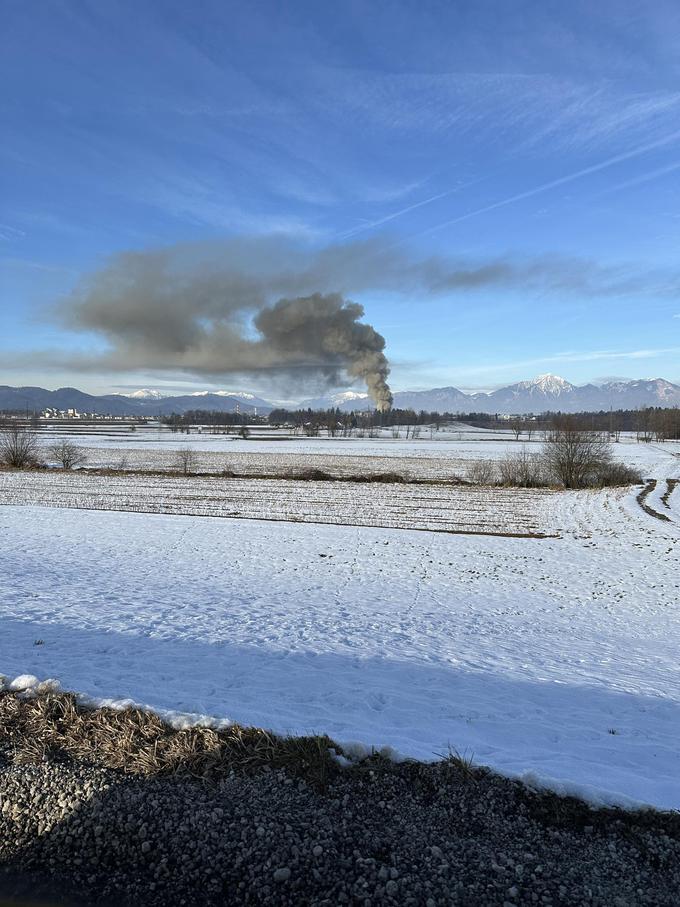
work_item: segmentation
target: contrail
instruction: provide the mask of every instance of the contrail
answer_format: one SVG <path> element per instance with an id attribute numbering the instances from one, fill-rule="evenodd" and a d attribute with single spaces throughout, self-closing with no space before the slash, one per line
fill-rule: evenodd
<path id="1" fill-rule="evenodd" d="M 631 159 L 668 144 L 680 137 L 680 129 L 666 137 L 624 153 L 619 154 L 599 163 L 548 182 L 541 185 L 450 219 L 405 238 L 411 239 L 430 234 L 437 231 L 480 215 L 512 204 L 534 196 L 559 186 L 567 184 L 620 163 Z"/>
<path id="2" fill-rule="evenodd" d="M 379 219 L 359 226 L 344 232 L 337 235 L 337 239 L 347 239 L 358 234 L 382 225 L 424 206 L 428 205 L 441 199 L 456 193 L 477 181 L 478 180 L 450 189 L 408 206 Z"/>
<path id="3" fill-rule="evenodd" d="M 603 196 L 648 182 L 680 169 L 680 160 L 671 164 L 630 179 L 603 190 L 595 195 L 596 198 Z"/>

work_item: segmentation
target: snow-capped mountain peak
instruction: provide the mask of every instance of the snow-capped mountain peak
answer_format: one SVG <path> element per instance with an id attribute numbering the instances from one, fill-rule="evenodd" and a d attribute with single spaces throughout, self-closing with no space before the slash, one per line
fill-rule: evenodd
<path id="1" fill-rule="evenodd" d="M 140 389 L 124 396 L 133 399 L 163 399 L 164 395 L 157 390 L 149 389 Z"/>
<path id="2" fill-rule="evenodd" d="M 522 390 L 537 391 L 544 394 L 557 395 L 570 392 L 575 388 L 572 384 L 562 377 L 550 373 L 546 373 L 527 381 L 519 382 L 516 386 Z"/>
<path id="3" fill-rule="evenodd" d="M 256 399 L 255 395 L 251 393 L 239 391 L 216 390 L 218 391 L 200 391 L 192 392 L 189 396 L 199 397 L 208 396 L 233 397 L 241 399 Z"/>
<path id="4" fill-rule="evenodd" d="M 339 404 L 353 400 L 363 400 L 367 399 L 369 395 L 366 393 L 351 391 L 345 391 L 332 395 L 330 399 L 336 404 Z"/>
<path id="5" fill-rule="evenodd" d="M 219 396 L 230 396 L 235 397 L 246 400 L 251 399 L 257 399 L 255 395 L 251 393 L 237 390 L 233 391 L 224 390 L 216 392 Z"/>

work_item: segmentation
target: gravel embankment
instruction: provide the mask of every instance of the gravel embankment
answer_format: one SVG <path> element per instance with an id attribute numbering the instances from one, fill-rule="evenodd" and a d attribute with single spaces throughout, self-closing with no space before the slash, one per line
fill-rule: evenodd
<path id="1" fill-rule="evenodd" d="M 595 812 L 574 801 L 533 794 L 514 782 L 481 772 L 471 774 L 455 763 L 387 765 L 382 763 L 336 774 L 323 792 L 281 771 L 259 769 L 255 775 L 232 774 L 214 783 L 183 777 L 142 778 L 69 760 L 32 765 L 14 764 L 7 749 L 0 752 L 0 897 L 43 897 L 51 904 L 174 905 L 208 904 L 327 905 L 514 905 L 677 905 L 680 888 L 680 819 L 676 814 Z"/>

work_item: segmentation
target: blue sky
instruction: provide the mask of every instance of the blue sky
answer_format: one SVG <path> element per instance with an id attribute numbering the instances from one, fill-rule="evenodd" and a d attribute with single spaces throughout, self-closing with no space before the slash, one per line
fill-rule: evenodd
<path id="1" fill-rule="evenodd" d="M 371 286 L 350 294 L 366 308 L 366 318 L 385 336 L 395 390 L 452 384 L 464 388 L 488 388 L 551 370 L 579 384 L 603 376 L 680 378 L 680 5 L 674 2 L 422 2 L 268 3 L 53 0 L 45 3 L 3 0 L 0 66 L 2 132 L 0 176 L 0 383 L 72 384 L 94 392 L 137 387 L 215 387 L 229 384 L 175 372 L 83 372 L 68 366 L 68 353 L 101 349 L 103 338 L 80 333 L 50 317 L 51 305 L 118 252 L 275 234 L 313 251 L 377 238 L 412 260 L 434 256 L 473 268 L 503 260 L 526 273 L 556 261 L 573 275 L 594 274 L 589 280 L 499 280 L 453 291 Z M 276 397 L 276 389 L 253 379 L 259 391 Z"/>

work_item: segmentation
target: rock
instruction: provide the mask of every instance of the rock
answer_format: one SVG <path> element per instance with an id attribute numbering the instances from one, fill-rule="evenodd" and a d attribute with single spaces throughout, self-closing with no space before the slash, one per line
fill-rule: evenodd
<path id="1" fill-rule="evenodd" d="M 275 870 L 273 875 L 274 881 L 278 883 L 282 883 L 288 881 L 291 875 L 291 870 L 287 867 L 282 867 Z"/>

